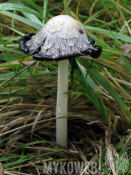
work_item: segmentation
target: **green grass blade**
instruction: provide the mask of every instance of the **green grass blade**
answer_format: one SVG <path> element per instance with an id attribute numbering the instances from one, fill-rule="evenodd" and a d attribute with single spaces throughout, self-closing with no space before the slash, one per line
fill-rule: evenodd
<path id="1" fill-rule="evenodd" d="M 125 102 L 124 102 L 113 88 L 101 74 L 93 68 L 91 69 L 89 69 L 89 64 L 86 60 L 82 58 L 79 58 L 77 59 L 80 64 L 87 69 L 91 77 L 94 77 L 97 81 L 98 82 L 102 85 L 111 96 L 124 108 L 125 108 L 125 111 L 128 111 L 129 110 L 128 107 Z"/>
<path id="2" fill-rule="evenodd" d="M 34 14 L 25 12 L 22 11 L 23 15 L 28 19 L 29 19 L 29 20 L 34 22 L 34 20 L 36 24 L 37 23 L 41 25 L 42 27 L 43 24 Z M 12 0 L 13 3 L 21 5 L 27 8 L 23 3 L 17 0 Z M 32 9 L 31 8 L 31 10 L 32 10 Z"/>
<path id="3" fill-rule="evenodd" d="M 85 78 L 85 73 L 84 75 L 82 70 L 81 72 L 81 67 L 78 65 L 80 65 L 78 61 L 76 61 L 78 66 L 78 67 L 74 69 L 74 72 L 83 90 L 84 92 L 85 90 L 85 94 L 94 105 L 102 116 L 106 122 L 108 121 L 105 114 L 103 109 L 101 105 L 97 99 L 91 88 L 89 84 Z M 86 85 L 85 83 L 86 81 Z"/>
<path id="4" fill-rule="evenodd" d="M 35 30 L 40 30 L 42 26 L 25 18 L 11 12 L 5 11 L 0 11 L 0 13 L 14 19 L 28 25 L 28 26 L 32 26 L 30 27 L 37 29 Z"/>
<path id="5" fill-rule="evenodd" d="M 126 42 L 127 42 L 131 43 L 131 37 L 127 36 L 123 34 L 112 31 L 110 31 L 108 30 L 95 27 L 89 26 L 85 25 L 87 26 L 84 25 L 84 28 L 98 33 L 101 33 L 111 38 L 114 38 L 115 35 L 115 38 L 122 40 Z"/>
<path id="6" fill-rule="evenodd" d="M 34 15 L 42 19 L 43 19 L 43 16 L 36 11 L 32 9 L 21 4 L 9 3 L 4 3 L 0 4 L 0 11 L 17 10 L 16 11 L 26 12 Z"/>

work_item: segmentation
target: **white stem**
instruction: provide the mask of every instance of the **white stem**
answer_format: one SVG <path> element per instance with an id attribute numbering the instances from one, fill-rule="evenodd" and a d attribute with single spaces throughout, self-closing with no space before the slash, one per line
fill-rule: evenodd
<path id="1" fill-rule="evenodd" d="M 67 147 L 67 108 L 68 94 L 64 94 L 64 93 L 68 92 L 68 58 L 67 60 L 63 60 L 58 62 L 58 82 L 57 95 L 57 99 L 56 116 L 57 118 L 60 117 L 64 117 L 64 118 L 56 119 L 56 142 L 60 145 Z"/>

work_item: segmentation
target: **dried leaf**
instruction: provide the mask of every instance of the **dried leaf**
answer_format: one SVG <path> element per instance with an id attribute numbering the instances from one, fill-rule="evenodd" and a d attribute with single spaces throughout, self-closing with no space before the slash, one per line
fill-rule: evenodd
<path id="1" fill-rule="evenodd" d="M 0 175 L 4 175 L 4 169 L 2 163 L 0 161 Z"/>
<path id="2" fill-rule="evenodd" d="M 121 47 L 122 50 L 124 54 L 131 55 L 131 44 L 127 43 L 125 45 L 124 43 Z M 118 62 L 119 62 L 123 65 L 125 65 L 124 61 L 122 60 L 120 56 L 118 58 Z M 126 57 L 128 62 L 129 62 L 129 63 L 131 67 L 131 58 L 130 57 Z"/>

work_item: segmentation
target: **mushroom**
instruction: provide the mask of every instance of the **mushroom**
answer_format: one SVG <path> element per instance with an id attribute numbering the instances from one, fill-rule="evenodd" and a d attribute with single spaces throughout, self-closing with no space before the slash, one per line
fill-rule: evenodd
<path id="1" fill-rule="evenodd" d="M 70 16 L 66 15 L 58 15 L 58 16 L 51 18 L 41 29 L 37 34 L 31 33 L 28 35 L 21 37 L 19 41 L 19 45 L 21 49 L 24 53 L 28 55 L 33 55 L 34 60 L 38 60 L 42 61 L 45 60 L 49 61 L 50 60 L 54 60 L 59 61 L 58 66 L 58 82 L 57 95 L 56 118 L 56 142 L 60 145 L 67 147 L 67 107 L 68 95 L 64 93 L 68 92 L 68 59 L 74 58 L 78 56 L 89 55 L 94 58 L 98 58 L 102 52 L 102 48 L 100 46 L 94 45 L 94 40 L 86 36 L 86 34 L 81 23 Z"/>

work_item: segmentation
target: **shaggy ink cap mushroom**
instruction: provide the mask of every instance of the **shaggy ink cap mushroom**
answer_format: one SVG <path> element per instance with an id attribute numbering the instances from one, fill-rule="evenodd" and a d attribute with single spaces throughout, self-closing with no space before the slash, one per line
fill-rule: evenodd
<path id="1" fill-rule="evenodd" d="M 86 36 L 86 34 L 80 22 L 67 15 L 60 15 L 50 19 L 42 28 L 37 34 L 31 33 L 28 35 L 21 38 L 20 37 L 19 44 L 21 49 L 24 53 L 28 55 L 32 55 L 34 59 L 39 60 L 55 60 L 59 61 L 58 64 L 58 81 L 56 111 L 56 140 L 57 144 L 67 147 L 67 118 L 68 98 L 68 94 L 65 92 L 68 92 L 68 59 L 77 57 L 78 56 L 89 55 L 93 57 L 94 58 L 98 58 L 102 52 L 102 48 L 100 46 L 94 45 L 95 41 L 92 39 Z"/>
<path id="2" fill-rule="evenodd" d="M 28 55 L 32 55 L 35 60 L 54 60 L 58 61 L 62 60 L 76 57 L 85 55 L 89 55 L 94 58 L 98 58 L 100 55 L 102 51 L 102 47 L 97 45 L 93 45 L 96 43 L 95 42 L 92 38 L 87 37 L 85 32 L 81 23 L 70 16 L 66 15 L 58 15 L 58 16 L 51 18 L 41 29 L 37 34 L 33 33 L 31 33 L 28 35 L 21 37 L 19 41 L 19 45 L 21 49 L 24 53 Z"/>

